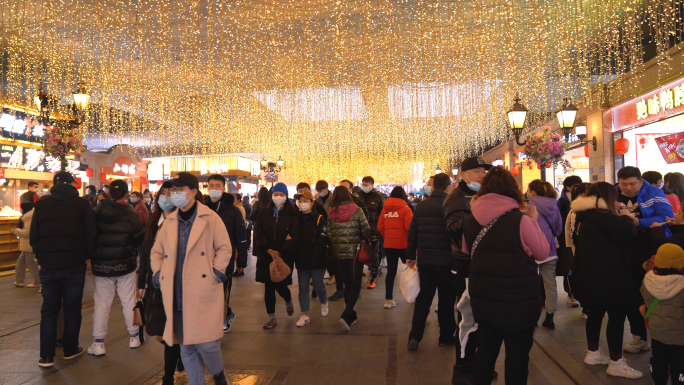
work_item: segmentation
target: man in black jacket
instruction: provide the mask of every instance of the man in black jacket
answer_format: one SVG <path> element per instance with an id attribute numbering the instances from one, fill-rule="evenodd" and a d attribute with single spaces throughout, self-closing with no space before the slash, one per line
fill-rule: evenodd
<path id="1" fill-rule="evenodd" d="M 63 304 L 64 310 L 64 328 L 63 343 L 64 359 L 69 360 L 83 354 L 84 350 L 78 343 L 82 317 L 81 312 L 87 260 L 93 255 L 96 243 L 96 224 L 94 212 L 89 202 L 78 195 L 77 184 L 72 175 L 67 172 L 58 172 L 53 179 L 54 186 L 50 189 L 50 196 L 40 200 L 36 203 L 30 230 L 30 243 L 40 266 L 43 302 L 41 309 L 40 344 L 40 355 L 39 366 L 47 368 L 54 366 L 55 349 L 57 336 L 57 316 Z"/>
<path id="2" fill-rule="evenodd" d="M 246 234 L 246 227 L 242 214 L 235 205 L 235 196 L 225 192 L 225 177 L 215 173 L 208 178 L 208 196 L 205 200 L 205 205 L 216 212 L 223 222 L 228 233 L 233 252 L 233 255 L 225 273 L 228 278 L 224 283 L 225 296 L 226 316 L 224 323 L 224 332 L 228 332 L 235 317 L 229 304 L 230 296 L 232 288 L 232 274 L 235 268 L 235 261 L 237 255 L 237 266 L 240 273 L 246 267 L 247 261 L 247 250 L 248 246 Z"/>
<path id="3" fill-rule="evenodd" d="M 453 260 L 450 240 L 446 230 L 446 222 L 444 218 L 443 209 L 444 200 L 451 189 L 451 180 L 447 174 L 439 173 L 433 179 L 433 191 L 428 199 L 417 206 L 408 232 L 408 246 L 406 250 L 407 265 L 411 267 L 415 266 L 417 261 L 420 280 L 420 291 L 415 303 L 412 325 L 408 345 L 409 350 L 417 350 L 419 343 L 423 336 L 426 321 L 436 291 L 438 290 L 438 318 L 440 329 L 439 346 L 453 345 L 455 341 L 454 335 L 456 328 L 456 323 L 453 311 L 456 297 L 451 270 Z"/>
<path id="4" fill-rule="evenodd" d="M 443 208 L 448 234 L 450 239 L 453 258 L 452 271 L 454 275 L 455 294 L 458 299 L 465 290 L 471 258 L 468 254 L 462 253 L 463 222 L 466 216 L 471 212 L 470 203 L 471 199 L 478 191 L 486 173 L 493 165 L 486 164 L 480 157 L 470 157 L 463 161 L 460 168 L 461 180 L 457 186 L 447 197 L 444 201 Z M 474 335 L 469 338 L 463 358 L 458 337 L 456 341 L 456 363 L 454 367 L 453 379 L 472 374 L 472 363 L 475 353 L 477 339 Z"/>
<path id="5" fill-rule="evenodd" d="M 380 213 L 381 213 L 384 206 L 385 197 L 376 190 L 374 188 L 374 180 L 371 176 L 367 176 L 362 179 L 362 192 L 360 195 L 364 202 L 367 209 L 367 217 L 371 230 L 370 236 L 372 243 L 377 255 L 378 266 L 371 267 L 371 278 L 367 288 L 371 289 L 375 288 L 378 275 L 378 267 L 384 256 L 383 239 L 377 228 Z"/>

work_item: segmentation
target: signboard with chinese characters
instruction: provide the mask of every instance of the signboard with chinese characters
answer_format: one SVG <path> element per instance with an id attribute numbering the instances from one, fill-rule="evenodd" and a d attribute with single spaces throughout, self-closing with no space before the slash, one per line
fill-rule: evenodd
<path id="1" fill-rule="evenodd" d="M 140 177 L 145 176 L 146 170 L 139 170 L 137 165 L 134 161 L 129 158 L 125 156 L 117 157 L 111 167 L 101 167 L 101 173 L 108 175 L 112 175 L 132 177 Z"/>
<path id="2" fill-rule="evenodd" d="M 611 109 L 611 112 L 613 124 L 612 131 L 617 132 L 663 119 L 676 114 L 684 112 L 684 80 L 680 79 L 648 93 L 638 98 L 631 100 Z"/>
<path id="3" fill-rule="evenodd" d="M 25 119 L 17 119 L 14 114 L 3 113 L 0 116 L 0 132 L 3 137 L 12 140 L 21 140 L 41 143 L 45 134 L 45 126 L 39 123 L 35 120 Z"/>
<path id="4" fill-rule="evenodd" d="M 684 162 L 684 131 L 679 133 L 672 134 L 654 138 L 657 145 L 666 163 L 670 164 Z"/>
<path id="5" fill-rule="evenodd" d="M 43 150 L 13 145 L 0 144 L 0 167 L 13 170 L 17 170 L 43 172 L 50 172 L 55 173 L 60 171 L 61 164 L 59 158 L 54 158 L 50 156 L 46 156 Z M 80 162 L 74 159 L 73 154 L 67 157 L 68 164 L 67 169 L 72 173 L 78 171 L 80 166 Z"/>

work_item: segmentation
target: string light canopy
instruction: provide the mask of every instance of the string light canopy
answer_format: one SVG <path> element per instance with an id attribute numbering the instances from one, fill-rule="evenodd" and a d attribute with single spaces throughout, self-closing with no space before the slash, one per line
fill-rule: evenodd
<path id="1" fill-rule="evenodd" d="M 330 182 L 370 175 L 379 183 L 416 181 L 416 164 L 432 167 L 468 157 L 490 146 L 513 137 L 505 114 L 516 91 L 523 95 L 528 128 L 547 120 L 563 96 L 582 97 L 582 91 L 639 67 L 644 57 L 643 41 L 653 41 L 660 66 L 667 69 L 667 50 L 682 40 L 681 3 L 662 0 L 578 0 L 541 2 L 530 0 L 267 0 L 109 1 L 15 0 L 1 3 L 2 99 L 30 104 L 42 81 L 45 93 L 56 96 L 55 110 L 66 112 L 74 90 L 82 79 L 90 97 L 83 124 L 84 142 L 94 148 L 126 143 L 139 147 L 148 156 L 235 154 L 252 154 L 253 159 L 287 159 L 288 166 L 279 179 L 288 183 L 326 179 Z"/>

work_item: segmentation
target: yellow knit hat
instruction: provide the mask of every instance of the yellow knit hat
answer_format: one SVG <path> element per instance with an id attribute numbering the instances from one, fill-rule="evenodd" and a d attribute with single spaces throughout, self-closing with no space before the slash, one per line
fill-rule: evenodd
<path id="1" fill-rule="evenodd" d="M 657 268 L 663 269 L 667 268 L 682 269 L 684 268 L 684 251 L 681 247 L 674 244 L 664 244 L 660 246 L 655 256 L 654 263 Z"/>

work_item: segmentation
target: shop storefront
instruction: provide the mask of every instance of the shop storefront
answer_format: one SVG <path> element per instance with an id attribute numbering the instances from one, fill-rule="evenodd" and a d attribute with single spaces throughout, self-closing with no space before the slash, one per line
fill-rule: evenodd
<path id="1" fill-rule="evenodd" d="M 147 162 L 143 160 L 137 149 L 131 146 L 122 144 L 114 146 L 105 152 L 86 152 L 81 157 L 81 162 L 88 167 L 83 173 L 85 178 L 82 183 L 95 185 L 97 189 L 102 189 L 105 185 L 109 185 L 114 180 L 122 180 L 126 181 L 129 187 L 129 191 L 143 191 L 148 188 Z"/>
<path id="2" fill-rule="evenodd" d="M 623 103 L 611 109 L 613 139 L 616 147 L 615 160 L 616 170 L 624 166 L 638 166 L 642 172 L 649 171 L 657 171 L 664 175 L 670 172 L 684 172 L 684 77 L 674 81 L 641 96 Z"/>

